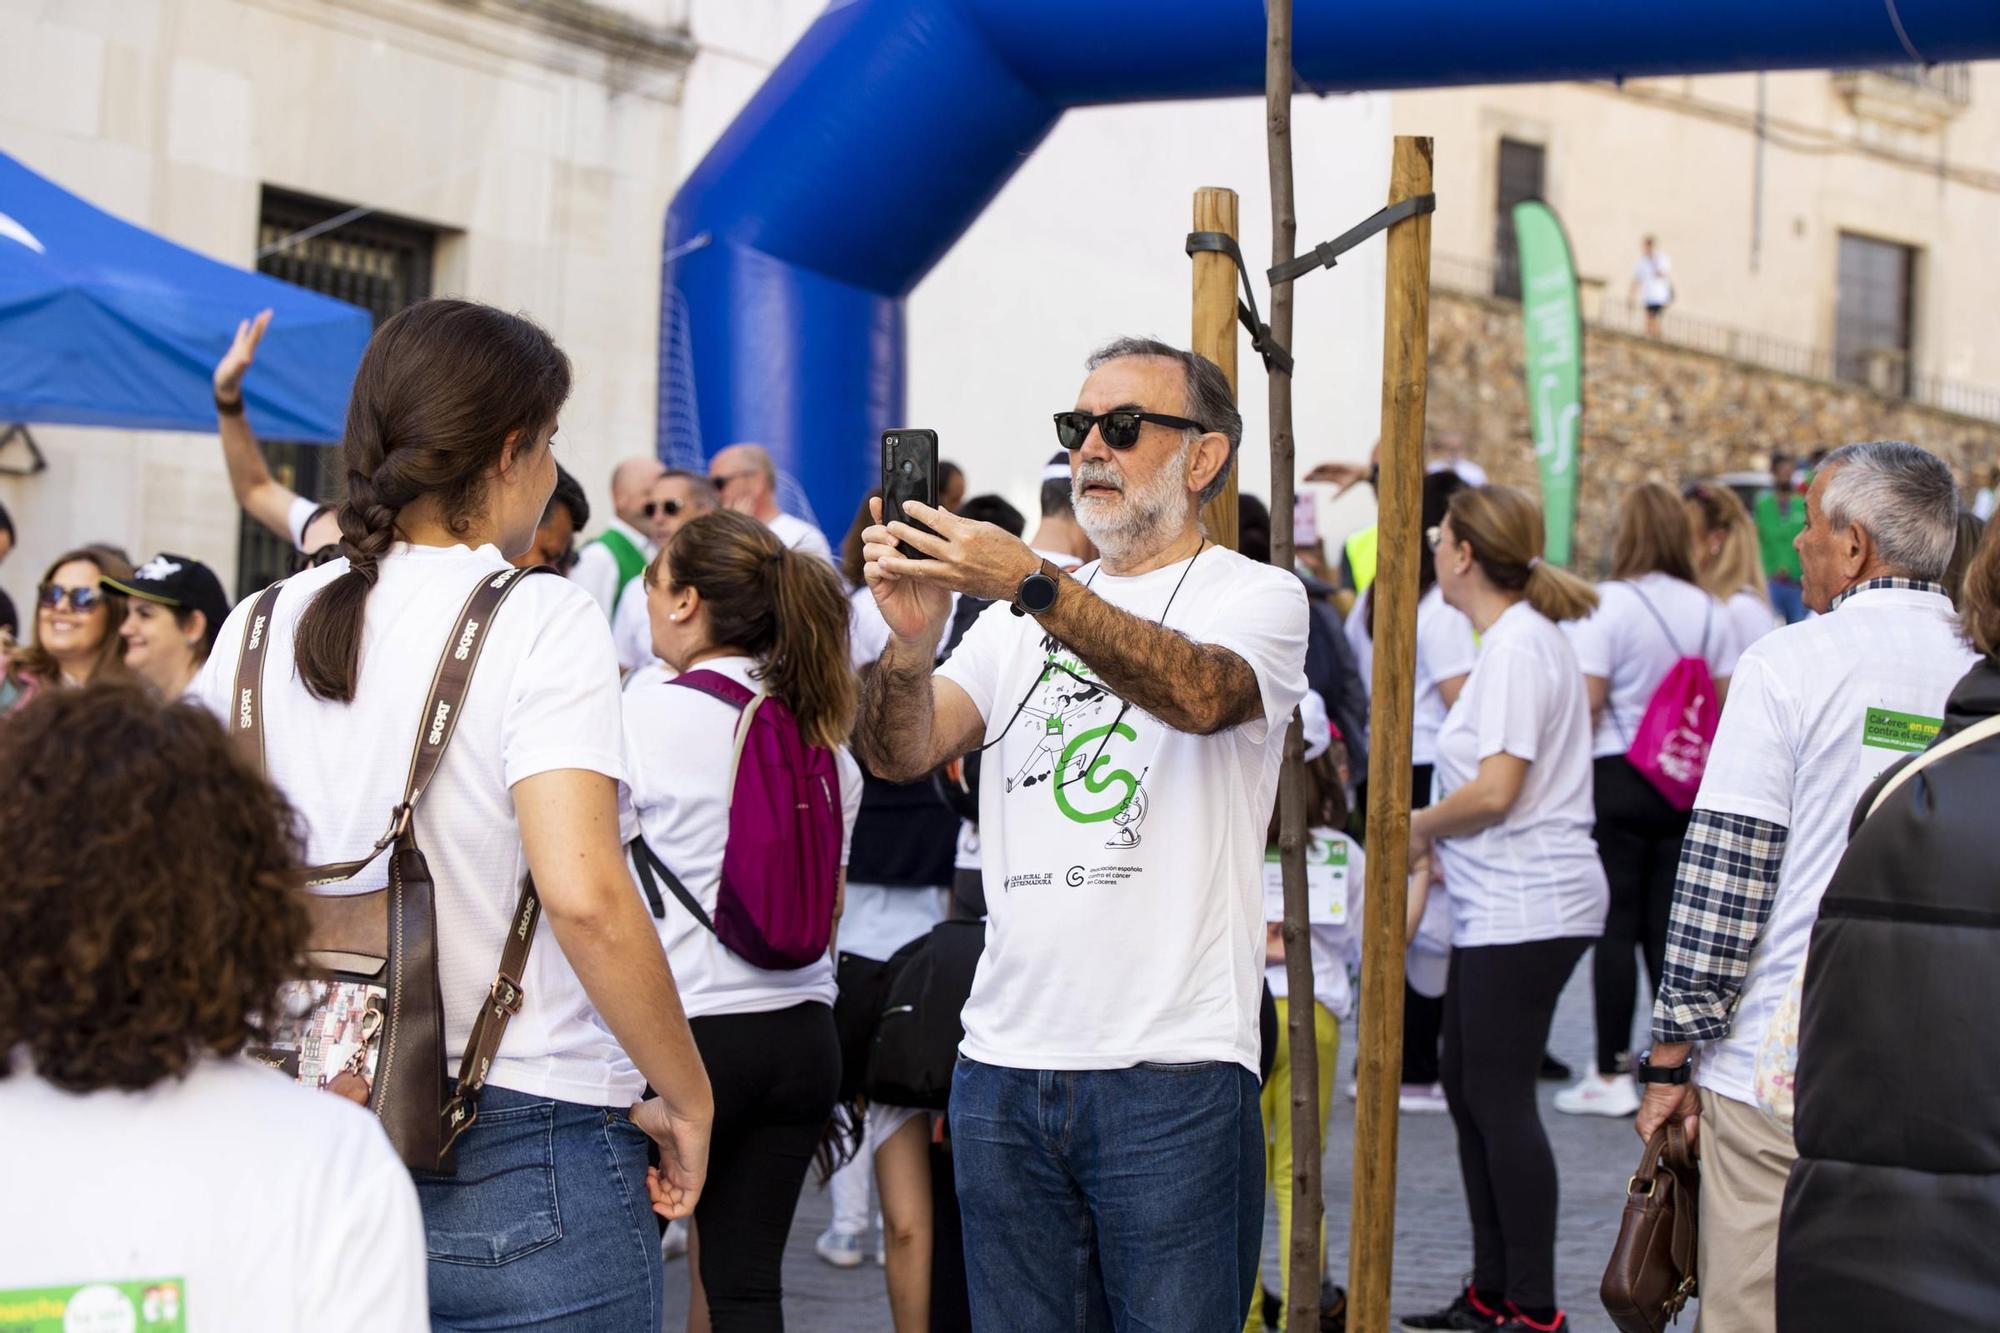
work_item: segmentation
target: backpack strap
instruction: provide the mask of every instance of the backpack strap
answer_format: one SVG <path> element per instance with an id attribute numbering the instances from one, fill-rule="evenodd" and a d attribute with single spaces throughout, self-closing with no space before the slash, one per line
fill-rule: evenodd
<path id="1" fill-rule="evenodd" d="M 261 702 L 263 670 L 268 644 L 267 630 L 273 608 L 285 581 L 281 580 L 265 588 L 251 609 L 235 677 L 235 721 L 231 729 L 232 736 L 260 774 L 265 772 Z"/>
<path id="2" fill-rule="evenodd" d="M 2000 713 L 1967 728 L 1910 760 L 1885 782 L 1868 808 L 1867 817 L 1877 812 L 1894 792 L 1918 772 L 1932 763 L 1973 745 L 2000 735 Z"/>
<path id="3" fill-rule="evenodd" d="M 712 934 L 718 934 L 710 917 L 687 887 L 656 854 L 641 834 L 635 837 L 628 845 L 635 868 L 638 873 L 652 913 L 656 919 L 665 919 L 666 910 L 655 879 L 656 873 L 665 879 L 669 889 L 701 926 Z"/>
<path id="4" fill-rule="evenodd" d="M 1681 649 L 1671 630 L 1655 606 L 1634 581 L 1624 580 L 1623 584 L 1629 588 L 1639 599 L 1652 617 L 1678 658 L 1684 658 L 1690 655 Z M 1703 643 L 1705 649 L 1706 644 L 1707 626 L 1705 622 Z"/>
<path id="5" fill-rule="evenodd" d="M 738 709 L 741 714 L 735 731 L 728 788 L 733 792 L 743 750 L 758 710 L 770 696 L 753 691 L 736 680 L 714 671 L 695 670 L 682 674 L 665 683 L 670 685 L 683 686 L 725 702 Z"/>

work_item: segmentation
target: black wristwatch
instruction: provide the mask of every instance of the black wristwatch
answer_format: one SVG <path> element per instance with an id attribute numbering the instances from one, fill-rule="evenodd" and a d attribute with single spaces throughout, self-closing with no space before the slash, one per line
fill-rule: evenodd
<path id="1" fill-rule="evenodd" d="M 1691 1061 L 1685 1061 L 1680 1065 L 1672 1068 L 1655 1066 L 1650 1063 L 1650 1051 L 1641 1058 L 1636 1074 L 1638 1082 L 1645 1084 L 1686 1085 L 1691 1079 Z"/>
<path id="2" fill-rule="evenodd" d="M 1044 560 L 1041 566 L 1024 578 L 1019 585 L 1011 608 L 1015 615 L 1042 614 L 1054 607 L 1060 589 L 1057 579 L 1050 571 L 1049 561 Z"/>

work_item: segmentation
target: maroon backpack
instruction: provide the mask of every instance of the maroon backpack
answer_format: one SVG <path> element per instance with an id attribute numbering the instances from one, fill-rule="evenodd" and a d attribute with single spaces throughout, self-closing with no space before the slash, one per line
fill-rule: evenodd
<path id="1" fill-rule="evenodd" d="M 832 932 L 845 822 L 833 752 L 806 742 L 792 713 L 780 699 L 755 692 L 718 672 L 695 670 L 667 682 L 706 694 L 738 708 L 728 830 L 714 919 L 640 836 L 629 844 L 654 917 L 666 916 L 654 876 L 657 871 L 684 907 L 729 950 L 753 966 L 769 970 L 795 970 L 827 956 Z"/>

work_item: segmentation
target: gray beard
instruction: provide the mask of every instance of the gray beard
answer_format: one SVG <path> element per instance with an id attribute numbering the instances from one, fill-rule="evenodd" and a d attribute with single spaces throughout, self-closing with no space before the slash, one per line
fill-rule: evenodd
<path id="1" fill-rule="evenodd" d="M 1143 488 L 1123 490 L 1115 501 L 1084 495 L 1082 488 L 1086 481 L 1102 479 L 1103 473 L 1093 473 L 1094 463 L 1080 468 L 1072 490 L 1072 503 L 1078 524 L 1099 550 L 1101 556 L 1115 563 L 1140 555 L 1159 544 L 1161 537 L 1184 521 L 1187 498 L 1183 483 L 1193 441 L 1185 441 L 1169 464 L 1160 468 Z"/>

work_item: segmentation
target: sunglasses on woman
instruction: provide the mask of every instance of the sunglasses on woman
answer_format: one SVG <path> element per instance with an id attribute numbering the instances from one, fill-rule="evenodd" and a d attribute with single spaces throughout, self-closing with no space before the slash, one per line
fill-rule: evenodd
<path id="1" fill-rule="evenodd" d="M 46 582 L 38 588 L 38 605 L 43 609 L 54 611 L 61 610 L 66 599 L 71 610 L 78 614 L 86 614 L 105 602 L 105 596 L 99 588 L 91 586 L 71 588 Z"/>
<path id="2" fill-rule="evenodd" d="M 1106 445 L 1115 450 L 1131 449 L 1137 443 L 1142 423 L 1149 422 L 1185 430 L 1206 431 L 1200 423 L 1182 417 L 1130 409 L 1118 409 L 1096 415 L 1075 409 L 1053 415 L 1060 446 L 1069 451 L 1080 449 L 1094 426 Z"/>

